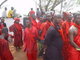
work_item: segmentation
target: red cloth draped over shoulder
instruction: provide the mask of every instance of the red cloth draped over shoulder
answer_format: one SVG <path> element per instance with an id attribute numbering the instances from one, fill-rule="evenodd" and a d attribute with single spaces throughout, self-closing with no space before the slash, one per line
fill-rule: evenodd
<path id="1" fill-rule="evenodd" d="M 45 21 L 47 22 L 42 23 L 40 29 L 42 32 L 40 38 L 42 40 L 44 40 L 46 34 L 49 27 L 52 25 L 51 22 Z"/>
<path id="2" fill-rule="evenodd" d="M 80 25 L 74 24 L 74 26 L 78 28 L 78 30 L 77 34 L 74 38 L 74 42 L 80 47 Z"/>
<path id="3" fill-rule="evenodd" d="M 69 32 L 69 28 L 72 26 L 71 22 L 64 21 L 62 24 L 62 26 L 64 37 L 64 39 L 65 37 L 64 42 L 68 42 L 68 38 L 69 40 L 68 36 Z"/>
<path id="4" fill-rule="evenodd" d="M 34 50 L 32 49 L 37 49 L 37 45 L 36 38 L 38 37 L 38 33 L 37 29 L 33 26 L 33 28 L 32 26 L 30 30 L 30 28 L 26 28 L 24 32 L 24 49 L 28 52 L 30 52 Z"/>
<path id="5" fill-rule="evenodd" d="M 15 47 L 19 46 L 19 47 L 23 45 L 22 38 L 22 28 L 21 24 L 15 23 L 11 26 L 9 27 L 11 28 L 9 28 L 12 33 L 13 31 L 14 35 L 14 45 Z"/>

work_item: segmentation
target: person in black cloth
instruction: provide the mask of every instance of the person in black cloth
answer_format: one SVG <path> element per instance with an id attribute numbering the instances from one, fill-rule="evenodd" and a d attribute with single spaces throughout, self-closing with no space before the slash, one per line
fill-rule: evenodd
<path id="1" fill-rule="evenodd" d="M 59 31 L 60 29 L 60 25 L 59 24 L 61 20 L 61 15 L 55 15 L 53 21 L 52 19 L 53 25 L 51 26 L 50 27 L 47 32 L 44 42 L 44 50 L 43 55 L 44 53 L 43 57 L 43 60 L 63 60 L 62 52 L 63 42 L 62 38 Z"/>

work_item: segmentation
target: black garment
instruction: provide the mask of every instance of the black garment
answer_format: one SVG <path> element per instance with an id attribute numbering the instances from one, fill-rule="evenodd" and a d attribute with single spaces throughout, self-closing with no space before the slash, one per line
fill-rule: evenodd
<path id="1" fill-rule="evenodd" d="M 63 42 L 61 37 L 60 34 L 57 29 L 55 29 L 52 25 L 48 30 L 45 38 L 44 45 L 48 46 L 47 47 L 46 51 L 44 55 L 44 60 L 63 60 L 62 54 L 62 50 Z"/>
<path id="2" fill-rule="evenodd" d="M 3 27 L 2 30 L 2 32 L 4 35 L 5 40 L 9 41 L 8 40 L 8 28 L 7 27 Z"/>
<path id="3" fill-rule="evenodd" d="M 24 30 L 26 27 L 26 22 L 27 18 L 25 17 L 23 18 L 23 22 Z"/>

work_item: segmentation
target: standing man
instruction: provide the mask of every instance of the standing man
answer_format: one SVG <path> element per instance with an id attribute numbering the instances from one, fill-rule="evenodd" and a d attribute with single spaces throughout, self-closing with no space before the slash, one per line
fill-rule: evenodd
<path id="1" fill-rule="evenodd" d="M 44 60 L 63 60 L 62 53 L 63 42 L 59 31 L 60 29 L 59 22 L 61 21 L 61 17 L 57 15 L 54 17 L 54 18 L 53 22 L 54 26 L 50 26 L 50 27 L 47 32 L 44 42 L 44 54 L 43 52 L 44 56 Z"/>
<path id="2" fill-rule="evenodd" d="M 76 15 L 74 18 L 74 22 L 75 24 L 70 27 L 69 32 L 69 39 L 70 37 L 69 41 L 68 48 L 67 47 L 68 51 L 68 60 L 80 60 L 80 15 Z"/>
<path id="3" fill-rule="evenodd" d="M 12 6 L 10 11 L 9 9 L 8 16 L 8 18 L 13 18 L 13 12 L 14 8 Z"/>
<path id="4" fill-rule="evenodd" d="M 39 8 L 37 8 L 36 15 L 37 19 L 40 20 L 41 14 L 41 10 L 40 12 Z"/>
<path id="5" fill-rule="evenodd" d="M 29 13 L 30 18 L 31 17 L 35 15 L 35 12 L 32 7 L 30 12 Z"/>
<path id="6" fill-rule="evenodd" d="M 19 18 L 14 18 L 14 20 L 15 20 L 13 25 L 11 26 L 10 27 L 10 31 L 14 33 L 14 45 L 16 48 L 16 50 L 20 49 L 23 44 L 22 37 L 22 27 L 20 23 L 19 24 L 20 20 Z"/>
<path id="7" fill-rule="evenodd" d="M 69 33 L 69 29 L 72 25 L 72 21 L 71 23 L 72 18 L 70 14 L 66 12 L 62 13 L 65 14 L 63 16 L 64 22 L 62 24 L 62 28 L 64 37 L 63 42 L 64 42 L 63 49 L 64 60 L 67 60 L 68 56 L 68 51 L 67 50 L 68 46 L 67 46 L 69 43 L 69 35 L 68 37 Z"/>
<path id="8" fill-rule="evenodd" d="M 37 29 L 33 26 L 32 25 L 31 21 L 29 20 L 27 20 L 26 23 L 26 29 L 24 31 L 24 49 L 26 52 L 26 54 L 28 58 L 28 60 L 37 60 L 37 51 L 38 53 L 37 48 L 37 43 L 38 33 Z"/>
<path id="9" fill-rule="evenodd" d="M 3 12 L 2 11 L 2 16 L 3 18 L 7 18 L 7 9 L 6 6 Z"/>

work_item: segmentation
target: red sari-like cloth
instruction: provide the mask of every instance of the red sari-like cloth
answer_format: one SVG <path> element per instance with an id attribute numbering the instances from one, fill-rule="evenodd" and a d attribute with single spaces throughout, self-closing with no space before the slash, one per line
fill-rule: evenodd
<path id="1" fill-rule="evenodd" d="M 10 27 L 10 31 L 14 33 L 14 45 L 15 47 L 19 47 L 23 45 L 22 36 L 22 28 L 21 24 L 15 23 Z"/>
<path id="2" fill-rule="evenodd" d="M 46 33 L 49 27 L 52 25 L 51 22 L 47 21 L 43 23 L 42 22 L 40 29 L 42 32 L 40 38 L 42 40 L 44 40 Z"/>
<path id="3" fill-rule="evenodd" d="M 34 19 L 31 17 L 28 18 L 31 20 L 33 26 L 35 26 L 38 30 L 38 25 L 36 21 L 36 19 Z"/>
<path id="4" fill-rule="evenodd" d="M 75 48 L 70 44 L 69 43 L 67 50 L 68 48 L 68 60 L 80 60 L 80 51 L 77 51 L 76 48 Z M 78 28 L 78 32 L 76 36 L 74 37 L 74 41 L 80 48 L 80 25 L 78 25 L 74 24 L 74 26 Z"/>
<path id="5" fill-rule="evenodd" d="M 9 46 L 7 41 L 3 39 L 0 39 L 0 59 L 3 60 L 13 60 L 13 57 L 9 49 Z"/>
<path id="6" fill-rule="evenodd" d="M 37 60 L 37 41 L 36 41 L 38 37 L 38 33 L 37 29 L 33 26 L 30 28 L 26 28 L 24 32 L 24 50 L 28 53 L 26 54 L 28 58 L 28 60 Z"/>
<path id="7" fill-rule="evenodd" d="M 67 46 L 69 43 L 69 38 L 68 33 L 69 35 L 69 29 L 72 25 L 72 23 L 70 22 L 64 21 L 62 24 L 63 36 L 63 41 L 64 43 L 63 48 L 63 52 L 64 60 L 67 60 L 68 56 L 68 52 L 67 54 L 68 50 L 67 48 L 69 47 Z"/>

